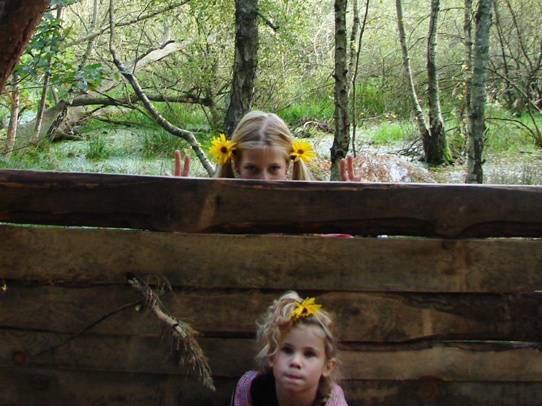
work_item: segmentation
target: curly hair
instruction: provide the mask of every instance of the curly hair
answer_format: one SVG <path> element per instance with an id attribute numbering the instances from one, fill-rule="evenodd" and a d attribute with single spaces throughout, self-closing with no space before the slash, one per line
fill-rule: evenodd
<path id="1" fill-rule="evenodd" d="M 232 161 L 236 161 L 240 160 L 244 150 L 261 148 L 266 149 L 274 149 L 280 152 L 288 165 L 291 159 L 290 154 L 293 142 L 289 128 L 285 123 L 277 114 L 255 110 L 248 113 L 241 119 L 236 128 L 232 137 L 232 141 L 236 143 L 236 149 Z M 313 176 L 303 160 L 293 163 L 292 180 L 312 180 Z M 223 165 L 219 165 L 215 174 L 216 178 L 235 178 L 234 166 L 234 162 Z"/>
<path id="2" fill-rule="evenodd" d="M 333 316 L 327 311 L 320 309 L 311 316 L 292 321 L 292 312 L 296 307 L 296 303 L 301 303 L 303 299 L 294 291 L 288 291 L 273 302 L 269 307 L 267 313 L 261 316 L 257 323 L 258 325 L 257 339 L 262 348 L 255 358 L 260 372 L 265 373 L 271 371 L 270 362 L 273 356 L 278 352 L 281 341 L 293 327 L 298 325 L 305 326 L 316 326 L 321 328 L 325 336 L 324 343 L 326 359 L 337 359 L 337 341 L 335 329 L 336 328 Z M 338 368 L 334 368 L 328 377 L 321 379 L 319 391 L 324 396 L 328 396 L 330 385 L 337 382 L 338 378 Z"/>

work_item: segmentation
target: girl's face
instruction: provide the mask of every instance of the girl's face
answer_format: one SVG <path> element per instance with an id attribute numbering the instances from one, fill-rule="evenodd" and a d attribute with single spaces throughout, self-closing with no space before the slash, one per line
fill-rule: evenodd
<path id="1" fill-rule="evenodd" d="M 315 400 L 321 376 L 327 378 L 337 362 L 333 359 L 328 360 L 325 353 L 325 334 L 319 326 L 295 325 L 280 342 L 277 353 L 271 358 L 270 363 L 276 383 L 277 398 L 280 404 L 280 399 L 296 400 L 296 404 L 312 404 Z"/>
<path id="2" fill-rule="evenodd" d="M 279 149 L 268 149 L 258 148 L 251 149 L 243 150 L 240 159 L 235 161 L 235 168 L 240 178 L 248 179 L 267 180 L 285 180 L 288 171 L 289 163 Z"/>

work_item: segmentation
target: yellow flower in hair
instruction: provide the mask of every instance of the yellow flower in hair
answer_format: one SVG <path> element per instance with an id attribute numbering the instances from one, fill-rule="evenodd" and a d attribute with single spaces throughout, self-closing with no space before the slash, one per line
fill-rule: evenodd
<path id="1" fill-rule="evenodd" d="M 300 318 L 304 318 L 309 317 L 315 314 L 321 307 L 321 305 L 315 303 L 315 297 L 311 298 L 306 298 L 302 303 L 296 302 L 296 308 L 292 312 L 291 316 L 291 320 L 294 322 L 300 319 Z"/>
<path id="2" fill-rule="evenodd" d="M 233 155 L 233 152 L 236 148 L 236 143 L 226 139 L 225 135 L 223 133 L 218 137 L 214 137 L 211 142 L 211 147 L 209 148 L 209 152 L 212 156 L 212 160 L 217 162 L 219 165 L 223 165 L 229 163 Z"/>
<path id="3" fill-rule="evenodd" d="M 316 157 L 316 152 L 312 150 L 312 146 L 309 142 L 297 139 L 294 139 L 292 146 L 292 150 L 290 154 L 291 158 L 297 163 L 302 158 L 305 162 L 309 162 L 310 159 Z"/>

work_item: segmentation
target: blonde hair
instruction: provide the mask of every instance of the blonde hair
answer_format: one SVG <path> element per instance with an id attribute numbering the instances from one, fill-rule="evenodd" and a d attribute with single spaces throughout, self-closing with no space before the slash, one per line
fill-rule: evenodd
<path id="1" fill-rule="evenodd" d="M 291 159 L 290 155 L 292 148 L 292 139 L 290 131 L 286 124 L 277 114 L 255 110 L 246 114 L 240 121 L 235 130 L 231 140 L 236 143 L 236 148 L 232 161 L 223 165 L 218 165 L 214 177 L 219 178 L 235 178 L 234 166 L 236 160 L 240 160 L 244 150 L 255 149 L 274 149 L 282 153 L 288 166 Z M 292 180 L 314 180 L 304 161 L 301 159 L 293 163 Z"/>
<path id="2" fill-rule="evenodd" d="M 337 340 L 335 330 L 335 324 L 333 316 L 328 312 L 320 308 L 311 316 L 292 321 L 292 313 L 296 307 L 296 303 L 300 303 L 304 300 L 294 291 L 288 291 L 273 302 L 269 307 L 267 313 L 263 314 L 258 322 L 258 328 L 257 336 L 258 342 L 262 347 L 256 358 L 259 371 L 265 374 L 271 370 L 270 363 L 271 359 L 279 350 L 279 346 L 281 341 L 294 326 L 316 326 L 321 328 L 325 335 L 324 344 L 326 359 L 328 360 L 337 358 Z M 329 376 L 321 379 L 319 389 L 320 396 L 327 397 L 330 391 L 330 385 L 337 382 L 338 378 L 338 368 L 334 368 L 331 372 Z"/>

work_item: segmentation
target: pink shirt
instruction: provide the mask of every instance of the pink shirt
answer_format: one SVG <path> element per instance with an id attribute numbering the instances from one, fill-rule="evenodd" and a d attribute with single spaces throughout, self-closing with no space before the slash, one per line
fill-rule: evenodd
<path id="1" fill-rule="evenodd" d="M 237 384 L 233 399 L 232 406 L 253 406 L 250 389 L 253 381 L 260 373 L 255 371 L 248 371 L 240 378 Z M 346 402 L 342 388 L 336 384 L 332 384 L 329 398 L 325 405 L 328 406 L 348 406 L 347 402 Z"/>

